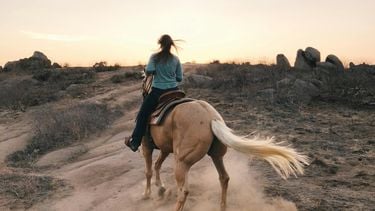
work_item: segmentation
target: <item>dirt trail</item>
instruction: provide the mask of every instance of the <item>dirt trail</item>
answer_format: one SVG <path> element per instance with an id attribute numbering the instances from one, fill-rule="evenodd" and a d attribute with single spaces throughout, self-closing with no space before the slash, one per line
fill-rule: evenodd
<path id="1" fill-rule="evenodd" d="M 126 108 L 124 111 L 125 115 L 116 121 L 110 128 L 91 140 L 81 145 L 67 148 L 52 152 L 39 159 L 39 166 L 60 166 L 56 169 L 48 170 L 46 174 L 66 180 L 71 185 L 72 189 L 57 193 L 51 198 L 33 206 L 30 210 L 156 210 L 172 210 L 176 197 L 175 184 L 173 170 L 173 155 L 169 156 L 165 162 L 161 172 L 167 190 L 165 198 L 160 198 L 157 194 L 156 187 L 153 187 L 153 193 L 150 200 L 142 200 L 142 194 L 145 186 L 144 161 L 140 152 L 134 153 L 124 147 L 123 143 L 124 137 L 130 134 L 140 101 L 139 83 L 122 86 L 89 99 L 87 101 L 104 101 L 112 106 L 121 105 Z M 255 177 L 256 173 L 249 170 L 248 159 L 230 151 L 225 160 L 231 179 L 228 196 L 229 210 L 283 210 L 296 210 L 295 205 L 282 199 L 268 199 L 264 197 L 260 179 Z M 220 185 L 216 171 L 209 158 L 206 157 L 192 168 L 189 181 L 191 191 L 185 210 L 215 210 L 219 209 Z M 75 153 L 81 150 L 85 151 L 83 155 L 74 158 Z M 154 154 L 155 161 L 158 152 Z"/>
<path id="2" fill-rule="evenodd" d="M 4 112 L 0 114 L 1 123 L 0 121 L 0 135 L 1 133 L 0 142 L 0 170 L 6 167 L 5 161 L 6 157 L 10 154 L 16 151 L 21 150 L 26 146 L 26 140 L 31 136 L 30 127 L 31 129 L 31 124 L 27 115 L 28 114 L 16 113 L 12 113 Z"/>

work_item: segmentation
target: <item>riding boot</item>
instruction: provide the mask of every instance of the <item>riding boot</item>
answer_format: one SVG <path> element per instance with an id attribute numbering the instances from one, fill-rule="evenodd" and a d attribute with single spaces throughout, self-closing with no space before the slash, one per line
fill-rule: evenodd
<path id="1" fill-rule="evenodd" d="M 129 137 L 125 139 L 125 145 L 129 147 L 133 152 L 136 152 L 141 144 L 142 140 L 142 138 L 139 138 Z"/>

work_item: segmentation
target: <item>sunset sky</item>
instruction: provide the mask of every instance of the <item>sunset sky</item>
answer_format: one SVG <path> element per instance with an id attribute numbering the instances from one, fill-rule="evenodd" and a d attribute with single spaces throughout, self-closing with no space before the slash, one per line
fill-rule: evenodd
<path id="1" fill-rule="evenodd" d="M 167 33 L 175 39 L 186 40 L 178 44 L 183 48 L 177 53 L 183 62 L 193 61 L 201 63 L 217 59 L 224 61 L 249 61 L 254 64 L 260 61 L 274 62 L 277 53 L 284 53 L 293 64 L 297 49 L 312 46 L 320 50 L 323 58 L 332 53 L 337 55 L 346 63 L 350 61 L 359 62 L 375 63 L 375 0 L 318 0 L 312 1 L 290 0 L 175 0 L 0 0 L 0 65 L 4 65 L 7 61 L 28 57 L 36 50 L 42 51 L 54 62 L 83 66 L 92 65 L 98 61 L 106 61 L 112 64 L 132 65 L 146 62 L 150 54 L 156 51 L 158 47 L 156 43 L 160 35 Z"/>

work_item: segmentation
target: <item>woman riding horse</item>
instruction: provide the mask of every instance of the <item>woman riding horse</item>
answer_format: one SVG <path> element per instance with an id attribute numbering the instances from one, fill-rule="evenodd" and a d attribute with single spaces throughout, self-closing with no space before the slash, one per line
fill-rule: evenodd
<path id="1" fill-rule="evenodd" d="M 218 172 L 221 188 L 221 209 L 225 211 L 229 176 L 224 166 L 223 158 L 226 153 L 228 147 L 245 154 L 252 155 L 265 160 L 274 168 L 279 175 L 285 179 L 291 175 L 303 174 L 303 166 L 308 163 L 308 158 L 289 146 L 279 144 L 274 142 L 272 138 L 263 139 L 259 137 L 250 138 L 242 137 L 235 135 L 231 129 L 227 127 L 223 119 L 213 106 L 206 102 L 200 99 L 176 105 L 165 118 L 160 125 L 150 125 L 150 133 L 155 145 L 160 149 L 160 153 L 154 167 L 156 179 L 155 184 L 159 189 L 161 195 L 165 192 L 160 176 L 160 171 L 162 164 L 169 154 L 173 153 L 175 157 L 174 173 L 177 185 L 177 200 L 175 210 L 182 211 L 189 193 L 188 180 L 188 173 L 191 167 L 206 155 L 210 156 Z M 145 99 L 138 116 L 137 125 L 131 139 L 127 139 L 126 144 L 135 152 L 140 144 L 140 143 L 146 127 L 148 117 L 157 103 L 158 98 L 160 94 L 172 89 L 177 89 L 177 82 L 182 80 L 182 70 L 181 65 L 177 57 L 173 56 L 170 52 L 170 47 L 175 45 L 169 35 L 163 35 L 159 41 L 161 48 L 160 52 L 152 56 L 146 69 L 147 73 L 156 72 L 151 92 Z M 150 197 L 151 191 L 151 179 L 153 174 L 152 163 L 152 155 L 154 148 L 144 137 L 142 144 L 142 152 L 146 162 L 146 185 L 144 196 L 146 198 Z M 149 92 L 147 84 L 151 79 L 149 75 L 144 82 L 143 90 L 144 94 Z"/>
<path id="2" fill-rule="evenodd" d="M 135 128 L 131 136 L 127 139 L 125 143 L 131 150 L 135 152 L 141 144 L 142 138 L 144 135 L 146 130 L 148 118 L 156 107 L 157 106 L 159 97 L 166 92 L 174 90 L 178 90 L 178 82 L 181 82 L 183 78 L 182 67 L 178 57 L 174 55 L 170 52 L 172 46 L 177 50 L 175 43 L 169 35 L 162 35 L 158 42 L 160 46 L 160 51 L 157 53 L 151 56 L 145 70 L 146 74 L 153 74 L 154 78 L 152 84 L 152 90 L 145 98 L 138 114 Z"/>

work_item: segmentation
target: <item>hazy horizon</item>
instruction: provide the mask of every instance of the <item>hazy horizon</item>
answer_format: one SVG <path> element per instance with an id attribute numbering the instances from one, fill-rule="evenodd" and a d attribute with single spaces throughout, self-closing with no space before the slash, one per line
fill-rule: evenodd
<path id="1" fill-rule="evenodd" d="M 217 0 L 179 2 L 170 0 L 140 0 L 136 1 L 122 0 L 82 0 L 78 1 L 70 0 L 63 1 L 53 0 L 19 0 L 3 1 L 0 10 L 0 27 L 2 31 L 0 35 L 0 65 L 2 66 L 8 61 L 12 61 L 31 56 L 35 50 L 43 52 L 53 61 L 61 64 L 68 63 L 73 66 L 90 66 L 99 61 L 106 61 L 110 64 L 132 65 L 145 64 L 151 53 L 158 49 L 156 42 L 160 35 L 167 33 L 175 39 L 184 39 L 179 44 L 182 48 L 178 54 L 182 62 L 206 63 L 216 59 L 222 61 L 274 62 L 277 54 L 283 52 L 293 64 L 298 49 L 310 46 L 317 48 L 322 53 L 322 59 L 329 54 L 335 54 L 346 63 L 351 62 L 375 64 L 375 40 L 373 36 L 375 32 L 375 2 L 370 0 L 355 1 L 351 0 L 338 1 L 340 0 L 303 2 L 295 0 L 237 0 L 233 1 Z"/>

